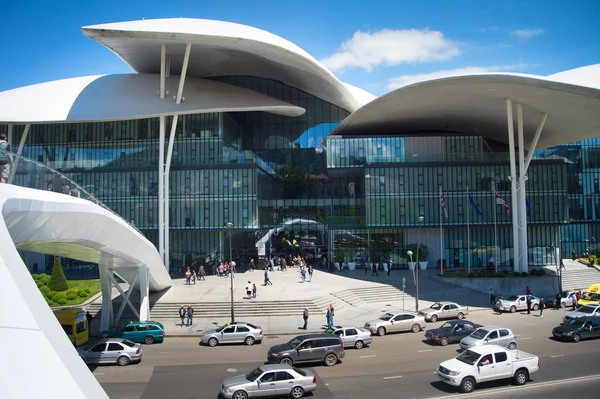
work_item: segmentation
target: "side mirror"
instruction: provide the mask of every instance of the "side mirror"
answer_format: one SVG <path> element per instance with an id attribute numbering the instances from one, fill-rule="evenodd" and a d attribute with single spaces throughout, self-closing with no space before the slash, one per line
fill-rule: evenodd
<path id="1" fill-rule="evenodd" d="M 487 343 L 489 343 L 489 338 L 486 338 L 485 341 Z"/>

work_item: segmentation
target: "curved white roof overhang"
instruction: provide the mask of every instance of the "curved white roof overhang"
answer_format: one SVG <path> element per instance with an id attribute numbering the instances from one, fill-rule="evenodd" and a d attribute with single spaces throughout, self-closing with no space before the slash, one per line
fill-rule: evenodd
<path id="1" fill-rule="evenodd" d="M 219 112 L 262 111 L 294 117 L 304 114 L 305 110 L 300 107 L 245 89 L 224 83 L 205 79 L 187 77 L 184 86 L 184 102 L 176 104 L 172 97 L 178 93 L 179 76 L 172 76 L 166 79 L 166 89 L 170 95 L 161 100 L 157 93 L 160 86 L 160 75 L 120 74 L 82 77 L 49 82 L 0 92 L 0 122 L 9 123 L 50 123 L 139 119 L 167 115 Z"/>
<path id="2" fill-rule="evenodd" d="M 299 47 L 280 37 L 260 29 L 235 23 L 201 19 L 173 18 L 171 19 L 155 19 L 105 24 L 82 27 L 83 33 L 110 49 L 136 72 L 147 74 L 160 74 L 161 45 L 166 44 L 167 54 L 170 58 L 170 74 L 179 74 L 182 67 L 186 43 L 192 43 L 187 74 L 199 78 L 222 76 L 250 76 L 277 80 L 352 112 L 365 103 L 367 96 L 350 89 L 319 62 Z"/>
<path id="3" fill-rule="evenodd" d="M 549 114 L 536 148 L 545 148 L 600 136 L 600 89 L 560 82 L 532 75 L 502 74 L 482 74 L 476 75 L 450 77 L 417 83 L 403 87 L 378 98 L 350 115 L 333 131 L 331 135 L 382 135 L 439 131 L 440 132 L 471 134 L 508 144 L 506 98 L 523 104 L 523 114 L 525 143 L 529 148 L 543 113 Z"/>

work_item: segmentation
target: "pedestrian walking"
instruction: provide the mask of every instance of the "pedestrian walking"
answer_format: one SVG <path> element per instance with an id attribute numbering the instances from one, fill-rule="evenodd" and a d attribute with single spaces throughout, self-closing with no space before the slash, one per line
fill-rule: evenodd
<path id="1" fill-rule="evenodd" d="M 496 306 L 498 310 L 499 314 L 502 314 L 503 309 L 504 310 L 503 298 L 501 295 L 498 301 Z"/>
<path id="2" fill-rule="evenodd" d="M 257 288 L 255 283 L 253 283 L 252 288 L 252 297 L 255 298 L 256 298 L 257 294 Z"/>
<path id="3" fill-rule="evenodd" d="M 373 262 L 372 267 L 372 276 L 378 276 L 378 270 L 377 272 L 378 267 L 376 263 L 377 262 Z"/>
<path id="4" fill-rule="evenodd" d="M 252 298 L 252 290 L 253 286 L 250 280 L 249 282 L 248 280 L 246 288 L 247 298 L 250 299 Z"/>
<path id="5" fill-rule="evenodd" d="M 391 258 L 388 264 L 388 270 L 387 274 L 389 277 L 392 267 L 392 261 Z"/>
<path id="6" fill-rule="evenodd" d="M 543 311 L 545 307 L 545 303 L 544 298 L 541 298 L 539 304 L 539 311 L 540 309 L 539 317 L 543 317 Z"/>
<path id="7" fill-rule="evenodd" d="M 185 323 L 186 310 L 183 305 L 182 304 L 179 310 L 179 314 L 181 321 L 181 327 L 183 327 Z"/>
<path id="8" fill-rule="evenodd" d="M 556 311 L 557 310 L 561 308 L 561 294 L 559 291 L 556 296 L 555 307 Z"/>
<path id="9" fill-rule="evenodd" d="M 269 285 L 273 285 L 271 281 L 270 280 L 269 273 L 269 269 L 267 268 L 265 268 L 264 276 L 265 282 L 265 286 Z"/>
<path id="10" fill-rule="evenodd" d="M 531 295 L 531 291 L 528 285 L 526 288 L 526 295 L 530 296 Z"/>
<path id="11" fill-rule="evenodd" d="M 308 269 L 309 281 L 310 282 L 312 282 L 313 270 L 314 272 L 312 265 L 309 265 Z"/>
<path id="12" fill-rule="evenodd" d="M 190 305 L 188 305 L 187 312 L 187 326 L 191 326 L 193 323 L 193 318 L 194 310 L 192 306 Z"/>
<path id="13" fill-rule="evenodd" d="M 574 248 L 571 253 L 571 257 L 573 261 L 576 261 L 577 259 L 577 253 Z"/>
<path id="14" fill-rule="evenodd" d="M 568 297 L 571 299 L 572 303 L 572 310 L 575 310 L 576 308 L 577 301 L 577 297 L 576 293 L 570 293 L 572 294 Z"/>
<path id="15" fill-rule="evenodd" d="M 307 324 L 309 316 L 309 312 L 308 308 L 305 308 L 303 312 L 303 316 L 304 324 L 302 328 L 302 329 L 306 330 L 307 328 Z"/>
<path id="16" fill-rule="evenodd" d="M 204 281 L 206 281 L 205 277 L 206 273 L 204 266 L 205 265 L 201 265 L 200 268 L 200 279 Z"/>
<path id="17" fill-rule="evenodd" d="M 194 285 L 196 284 L 197 275 L 195 270 L 192 272 L 191 279 Z"/>
<path id="18" fill-rule="evenodd" d="M 327 328 L 332 328 L 331 317 L 332 319 L 331 310 L 331 309 L 328 305 L 326 315 Z"/>
<path id="19" fill-rule="evenodd" d="M 329 328 L 333 329 L 334 327 L 334 320 L 335 312 L 333 304 L 330 304 L 329 308 L 330 310 L 330 324 Z"/>
<path id="20" fill-rule="evenodd" d="M 531 296 L 529 293 L 526 298 L 527 310 L 527 314 L 531 314 Z"/>
<path id="21" fill-rule="evenodd" d="M 250 258 L 250 271 L 254 272 L 253 271 L 255 270 L 255 263 L 253 258 Z"/>
<path id="22" fill-rule="evenodd" d="M 495 305 L 496 303 L 496 297 L 492 288 L 491 287 L 489 291 L 490 303 L 491 305 Z"/>
<path id="23" fill-rule="evenodd" d="M 301 268 L 300 275 L 301 273 L 301 279 L 302 283 L 304 283 L 306 279 L 306 270 L 305 268 Z"/>

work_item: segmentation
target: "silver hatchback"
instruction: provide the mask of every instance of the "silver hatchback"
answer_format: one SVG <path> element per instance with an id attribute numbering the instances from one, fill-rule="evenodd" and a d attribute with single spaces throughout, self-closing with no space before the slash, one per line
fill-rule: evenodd
<path id="1" fill-rule="evenodd" d="M 235 322 L 220 326 L 213 330 L 203 332 L 200 343 L 200 345 L 205 344 L 212 347 L 219 345 L 217 344 L 236 343 L 244 343 L 247 345 L 252 345 L 256 342 L 262 342 L 263 338 L 263 332 L 262 327 L 245 322 Z"/>
<path id="2" fill-rule="evenodd" d="M 141 362 L 143 352 L 140 345 L 128 340 L 120 338 L 105 338 L 77 350 L 79 355 L 86 364 L 117 364 L 120 366 L 126 366 L 132 363 L 137 363 Z"/>
<path id="3" fill-rule="evenodd" d="M 489 326 L 491 327 L 483 327 L 479 328 L 469 335 L 460 341 L 460 347 L 464 350 L 475 347 L 489 344 L 502 346 L 512 350 L 517 348 L 516 338 L 511 330 L 507 328 Z"/>
<path id="4" fill-rule="evenodd" d="M 336 326 L 332 329 L 325 330 L 325 333 L 337 335 L 341 338 L 345 348 L 352 347 L 358 349 L 362 349 L 366 345 L 370 345 L 373 339 L 370 331 L 365 328 L 360 328 L 352 326 Z"/>

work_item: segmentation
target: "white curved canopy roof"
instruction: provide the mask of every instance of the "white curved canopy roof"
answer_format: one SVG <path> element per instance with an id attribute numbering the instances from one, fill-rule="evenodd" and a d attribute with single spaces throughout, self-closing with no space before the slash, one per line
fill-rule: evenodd
<path id="1" fill-rule="evenodd" d="M 162 100 L 157 93 L 160 83 L 160 75 L 132 74 L 90 76 L 60 80 L 0 92 L 0 122 L 17 123 L 70 122 L 135 119 L 168 115 L 208 112 L 227 112 L 262 111 L 291 116 L 299 116 L 306 112 L 303 108 L 245 89 L 224 83 L 205 79 L 187 77 L 184 86 L 184 102 L 176 104 L 172 97 L 178 93 L 179 76 L 172 76 L 166 79 L 166 89 L 169 94 Z"/>
<path id="2" fill-rule="evenodd" d="M 476 75 L 450 77 L 416 83 L 398 89 L 378 98 L 350 115 L 333 131 L 333 135 L 381 135 L 438 131 L 439 132 L 474 134 L 503 143 L 508 143 L 506 105 L 506 98 L 523 104 L 525 144 L 529 147 L 543 113 L 547 113 L 548 117 L 536 148 L 545 148 L 600 136 L 600 90 L 578 84 L 560 82 L 540 76 L 511 74 L 480 74 Z"/>
<path id="3" fill-rule="evenodd" d="M 358 96 L 321 64 L 306 52 L 294 44 L 274 34 L 249 26 L 227 22 L 201 19 L 174 18 L 170 19 L 155 19 L 88 26 L 81 28 L 84 34 L 109 48 L 134 70 L 139 73 L 150 74 L 160 73 L 160 60 L 161 44 L 167 44 L 167 54 L 170 58 L 170 73 L 179 74 L 182 66 L 186 43 L 192 43 L 187 76 L 203 77 L 224 76 L 249 76 L 274 79 L 304 91 L 352 112 L 365 103 L 364 95 Z"/>

